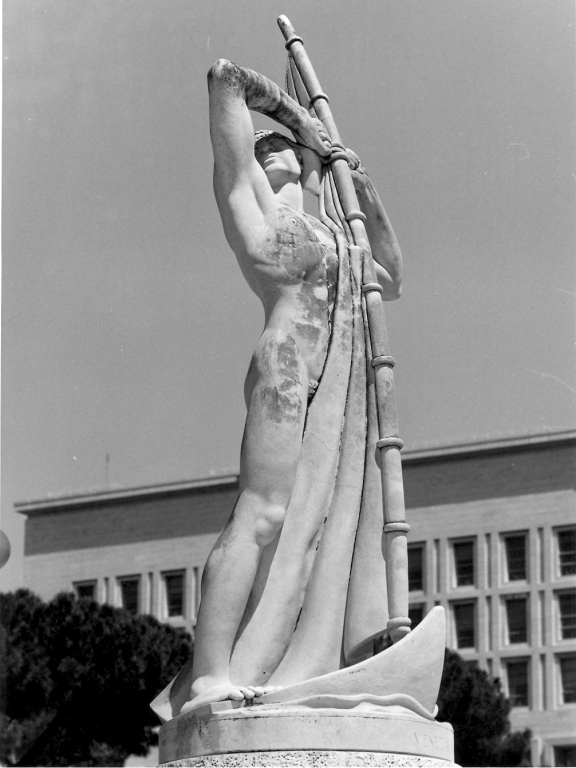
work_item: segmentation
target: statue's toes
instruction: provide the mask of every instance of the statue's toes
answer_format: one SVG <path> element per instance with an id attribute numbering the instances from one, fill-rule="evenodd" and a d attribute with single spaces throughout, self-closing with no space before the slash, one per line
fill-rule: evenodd
<path id="1" fill-rule="evenodd" d="M 180 711 L 180 714 L 184 714 L 207 704 L 213 703 L 218 701 L 222 701 L 229 697 L 229 691 L 228 686 L 213 686 L 184 704 Z M 244 698 L 241 694 L 240 699 Z"/>

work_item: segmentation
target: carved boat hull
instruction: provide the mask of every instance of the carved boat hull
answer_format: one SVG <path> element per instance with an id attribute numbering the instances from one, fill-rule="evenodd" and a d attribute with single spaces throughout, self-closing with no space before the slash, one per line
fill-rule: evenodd
<path id="1" fill-rule="evenodd" d="M 433 718 L 443 668 L 446 633 L 445 613 L 443 607 L 435 606 L 419 625 L 402 640 L 372 657 L 346 668 L 285 687 L 277 691 L 261 696 L 254 702 L 258 705 L 278 705 L 303 703 L 308 706 L 349 707 L 363 701 L 377 703 L 384 706 L 398 705 L 406 707 L 425 717 Z M 187 698 L 192 668 L 189 662 L 180 674 L 152 703 L 152 708 L 164 722 L 177 716 Z M 232 702 L 232 707 L 251 706 L 246 702 Z M 213 706 L 216 710 L 218 705 L 205 705 L 202 709 Z"/>
<path id="2" fill-rule="evenodd" d="M 372 657 L 346 668 L 292 685 L 258 698 L 258 704 L 275 704 L 286 703 L 318 696 L 353 696 L 361 694 L 380 697 L 402 694 L 413 698 L 429 713 L 433 713 L 439 690 L 444 661 L 446 634 L 445 613 L 443 607 L 435 606 L 419 625 L 402 640 Z"/>

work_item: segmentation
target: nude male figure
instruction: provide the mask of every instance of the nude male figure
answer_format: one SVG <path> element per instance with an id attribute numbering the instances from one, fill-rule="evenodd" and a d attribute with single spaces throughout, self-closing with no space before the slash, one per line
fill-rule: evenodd
<path id="1" fill-rule="evenodd" d="M 252 698 L 270 689 L 230 679 L 229 662 L 235 638 L 249 597 L 262 552 L 281 529 L 292 492 L 300 455 L 307 404 L 321 377 L 327 352 L 337 273 L 336 245 L 331 231 L 317 219 L 303 212 L 303 182 L 316 193 L 322 157 L 330 156 L 331 144 L 323 125 L 267 78 L 222 59 L 209 70 L 210 126 L 214 157 L 214 190 L 226 236 L 247 282 L 263 303 L 266 324 L 252 359 L 245 385 L 247 417 L 241 452 L 239 497 L 232 516 L 209 557 L 204 572 L 201 603 L 197 622 L 190 699 L 181 712 L 218 700 Z M 399 297 L 402 261 L 398 244 L 378 195 L 358 163 L 353 175 L 385 300 Z M 254 147 L 254 131 L 249 109 L 266 114 L 290 130 L 297 142 L 272 134 L 261 138 Z"/>

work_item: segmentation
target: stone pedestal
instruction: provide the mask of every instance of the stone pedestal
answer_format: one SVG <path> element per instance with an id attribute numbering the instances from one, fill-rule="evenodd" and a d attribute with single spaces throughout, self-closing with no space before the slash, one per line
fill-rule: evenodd
<path id="1" fill-rule="evenodd" d="M 421 768 L 447 768 L 453 764 L 453 731 L 450 725 L 425 718 L 400 706 L 376 707 L 367 702 L 351 709 L 321 708 L 294 705 L 275 707 L 271 705 L 233 708 L 230 701 L 182 715 L 164 724 L 160 731 L 159 761 L 162 766 L 196 766 L 200 768 L 232 766 L 417 766 Z"/>
<path id="2" fill-rule="evenodd" d="M 380 752 L 356 752 L 310 750 L 302 751 L 253 752 L 235 753 L 192 758 L 162 764 L 161 768 L 282 768 L 290 766 L 298 768 L 449 768 L 456 764 L 435 758 Z"/>

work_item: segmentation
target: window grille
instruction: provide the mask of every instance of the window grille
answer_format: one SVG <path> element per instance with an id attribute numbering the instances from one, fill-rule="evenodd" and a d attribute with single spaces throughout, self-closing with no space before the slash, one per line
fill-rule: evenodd
<path id="1" fill-rule="evenodd" d="M 166 603 L 166 611 L 168 617 L 182 617 L 184 614 L 184 572 L 164 574 L 164 579 Z"/>
<path id="2" fill-rule="evenodd" d="M 424 545 L 413 545 L 408 548 L 408 569 L 409 591 L 420 591 L 424 590 Z"/>
<path id="3" fill-rule="evenodd" d="M 560 746 L 554 746 L 554 765 L 557 768 L 568 768 L 572 766 L 576 766 L 576 745 L 564 745 Z"/>
<path id="4" fill-rule="evenodd" d="M 526 580 L 526 544 L 527 542 L 525 534 L 518 536 L 507 536 L 505 539 L 505 545 L 507 572 L 508 581 L 521 580 Z"/>
<path id="5" fill-rule="evenodd" d="M 576 703 L 576 656 L 560 657 L 560 671 L 562 690 L 562 699 L 563 703 Z"/>
<path id="6" fill-rule="evenodd" d="M 454 605 L 453 610 L 456 633 L 456 643 L 458 648 L 468 648 L 475 647 L 475 603 L 458 603 Z"/>
<path id="7" fill-rule="evenodd" d="M 121 606 L 130 613 L 134 614 L 138 614 L 139 610 L 139 578 L 125 578 L 120 580 L 120 592 Z"/>
<path id="8" fill-rule="evenodd" d="M 456 582 L 456 586 L 463 586 L 474 585 L 475 581 L 474 554 L 474 541 L 466 541 L 464 542 L 455 542 L 453 546 Z"/>
<path id="9" fill-rule="evenodd" d="M 558 601 L 560 618 L 561 639 L 572 639 L 576 638 L 576 592 L 566 592 L 558 595 Z"/>
<path id="10" fill-rule="evenodd" d="M 525 597 L 519 598 L 510 598 L 505 601 L 508 635 L 508 642 L 511 644 L 527 642 L 528 627 L 527 616 L 527 601 Z"/>
<path id="11" fill-rule="evenodd" d="M 508 687 L 508 695 L 512 707 L 528 706 L 529 702 L 529 688 L 528 665 L 528 661 L 511 661 L 506 664 Z"/>
<path id="12" fill-rule="evenodd" d="M 563 530 L 558 532 L 559 565 L 560 575 L 565 576 L 576 574 L 576 529 Z"/>
<path id="13" fill-rule="evenodd" d="M 82 582 L 74 583 L 73 587 L 78 598 L 83 599 L 96 600 L 96 581 L 90 582 Z"/>

